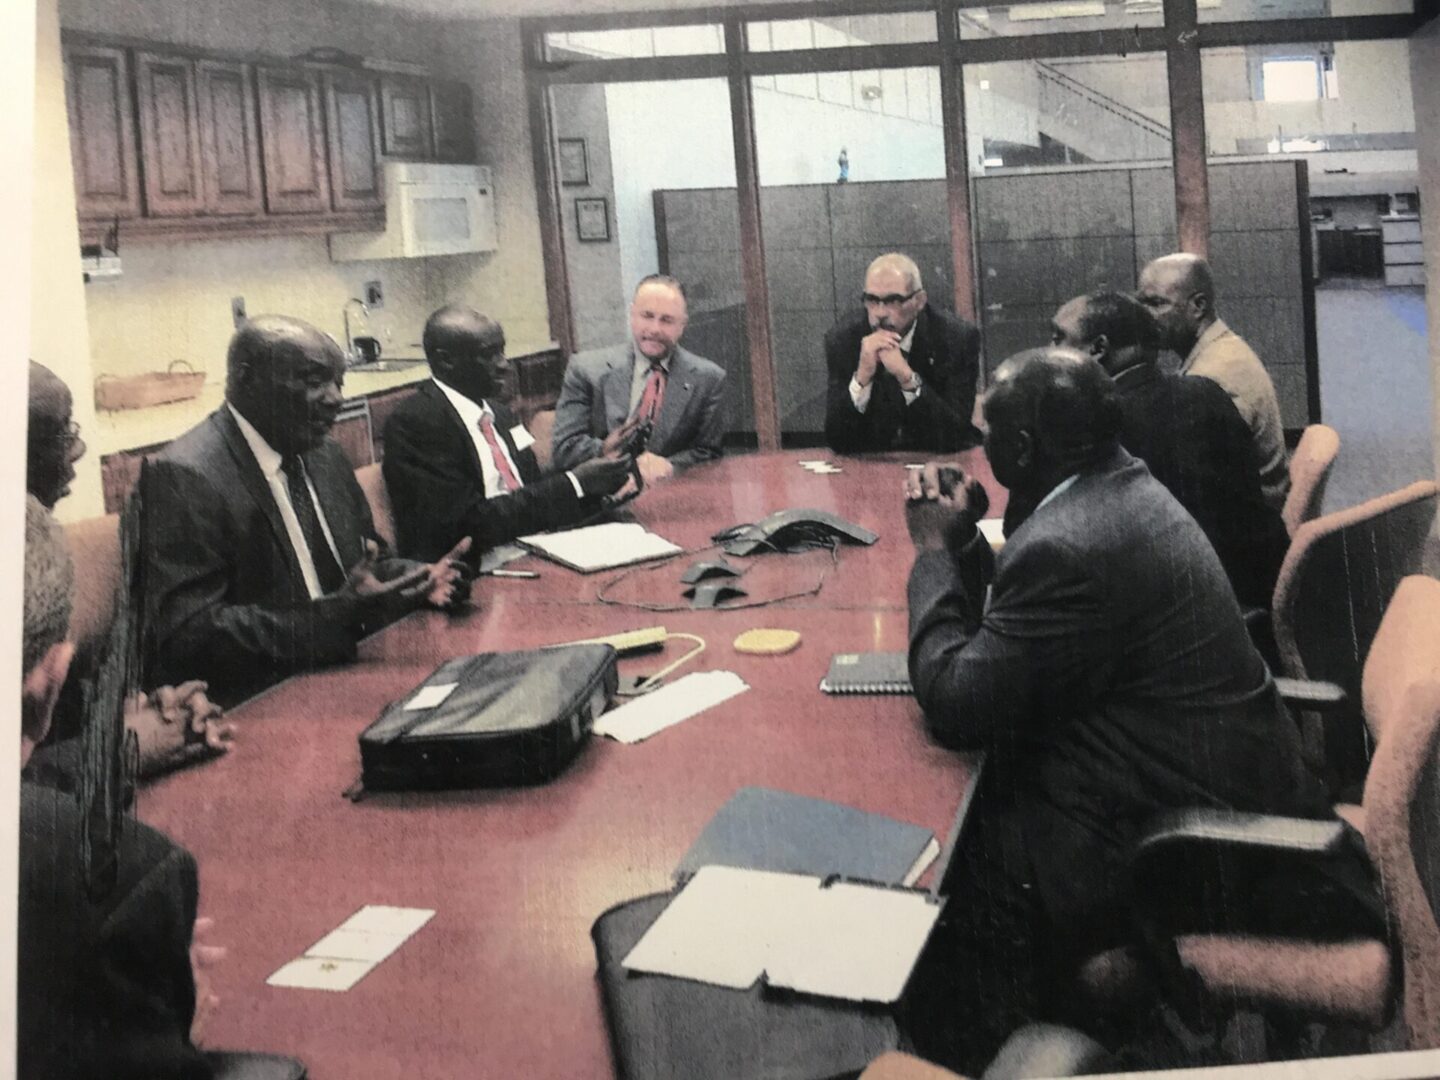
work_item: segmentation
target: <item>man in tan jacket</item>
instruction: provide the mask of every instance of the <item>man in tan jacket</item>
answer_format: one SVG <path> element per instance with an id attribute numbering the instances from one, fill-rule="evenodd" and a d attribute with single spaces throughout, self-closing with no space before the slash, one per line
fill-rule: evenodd
<path id="1" fill-rule="evenodd" d="M 1283 505 L 1289 486 L 1288 464 L 1277 397 L 1270 376 L 1250 346 L 1216 316 L 1215 291 L 1211 270 L 1206 260 L 1193 254 L 1175 253 L 1152 261 L 1141 272 L 1137 299 L 1153 313 L 1164 345 L 1184 359 L 1181 374 L 1208 377 L 1221 386 L 1231 397 L 1254 437 L 1261 486 L 1267 502 L 1278 511 Z"/>

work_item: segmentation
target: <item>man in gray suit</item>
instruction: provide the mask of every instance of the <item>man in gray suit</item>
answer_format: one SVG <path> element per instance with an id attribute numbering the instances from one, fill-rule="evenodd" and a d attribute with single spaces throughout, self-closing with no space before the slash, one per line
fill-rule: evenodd
<path id="1" fill-rule="evenodd" d="M 1022 506 L 998 558 L 975 527 L 986 501 L 976 482 L 933 465 L 907 485 L 907 519 L 918 553 L 909 581 L 911 679 L 932 736 L 947 747 L 987 752 L 980 813 L 971 816 L 940 931 L 927 951 L 912 1032 L 923 1053 L 976 1075 L 1011 1031 L 1031 1020 L 1063 1013 L 1062 993 L 1081 959 L 1129 940 L 1127 853 L 1157 811 L 1196 806 L 1313 817 L 1328 816 L 1321 790 L 1302 765 L 1296 727 L 1282 710 L 1272 678 L 1251 642 L 1220 561 L 1195 520 L 1117 441 L 1122 416 L 1115 385 L 1094 360 L 1066 348 L 1019 353 L 998 368 L 985 404 L 987 454 L 996 478 Z"/>
<path id="2" fill-rule="evenodd" d="M 723 395 L 726 372 L 717 365 L 678 346 L 689 318 L 684 288 L 676 278 L 658 274 L 644 277 L 637 288 L 630 309 L 631 340 L 623 345 L 579 353 L 570 358 L 556 410 L 552 457 L 556 469 L 571 469 L 592 458 L 613 452 L 635 429 L 648 420 L 652 427 L 645 450 L 635 461 L 645 483 L 659 482 L 686 468 L 721 456 L 726 424 Z"/>

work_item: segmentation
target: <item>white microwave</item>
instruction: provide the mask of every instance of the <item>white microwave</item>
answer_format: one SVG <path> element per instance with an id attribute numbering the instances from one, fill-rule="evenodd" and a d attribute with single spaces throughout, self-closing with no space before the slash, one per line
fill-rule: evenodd
<path id="1" fill-rule="evenodd" d="M 492 171 L 488 166 L 401 162 L 385 162 L 386 230 L 380 233 L 337 233 L 330 236 L 330 253 L 333 262 L 422 257 L 495 251 L 497 242 Z"/>

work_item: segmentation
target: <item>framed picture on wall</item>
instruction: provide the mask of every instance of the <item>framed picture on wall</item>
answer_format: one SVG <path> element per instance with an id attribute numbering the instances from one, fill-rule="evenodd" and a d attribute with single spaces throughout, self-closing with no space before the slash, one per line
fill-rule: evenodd
<path id="1" fill-rule="evenodd" d="M 578 239 L 583 242 L 608 242 L 610 238 L 608 214 L 608 200 L 604 197 L 575 198 L 575 208 Z"/>
<path id="2" fill-rule="evenodd" d="M 585 138 L 558 138 L 558 165 L 560 184 L 570 186 L 580 186 L 589 184 L 587 147 Z"/>

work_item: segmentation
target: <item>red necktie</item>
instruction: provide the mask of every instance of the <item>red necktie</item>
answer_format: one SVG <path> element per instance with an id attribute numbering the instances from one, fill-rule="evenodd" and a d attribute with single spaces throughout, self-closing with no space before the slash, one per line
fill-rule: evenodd
<path id="1" fill-rule="evenodd" d="M 654 423 L 657 417 L 663 401 L 667 377 L 665 370 L 659 363 L 652 365 L 644 387 L 637 411 L 637 415 Z"/>
<path id="2" fill-rule="evenodd" d="M 492 415 L 487 412 L 481 415 L 479 422 L 479 428 L 489 446 L 494 464 L 499 476 L 500 495 L 518 490 L 521 484 L 512 469 L 495 432 Z"/>

